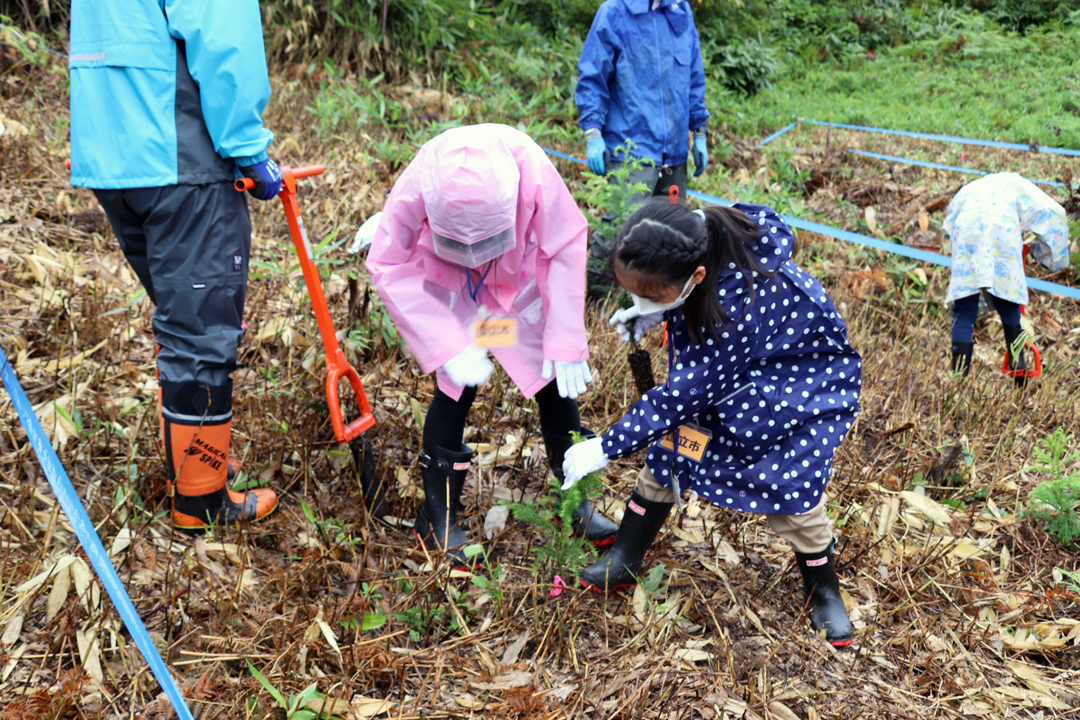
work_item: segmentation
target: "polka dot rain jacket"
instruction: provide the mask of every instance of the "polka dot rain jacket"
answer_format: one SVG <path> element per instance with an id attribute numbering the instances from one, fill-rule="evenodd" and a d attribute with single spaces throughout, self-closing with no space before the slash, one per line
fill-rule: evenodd
<path id="1" fill-rule="evenodd" d="M 718 338 L 707 334 L 704 344 L 691 344 L 682 308 L 667 312 L 670 349 L 669 381 L 646 392 L 603 437 L 605 453 L 613 459 L 648 447 L 646 463 L 662 485 L 670 487 L 675 472 L 680 490 L 691 489 L 715 505 L 762 514 L 801 514 L 817 506 L 826 487 L 834 453 L 858 414 L 862 360 L 848 342 L 846 325 L 819 282 L 792 261 L 793 234 L 772 209 L 761 205 L 736 204 L 761 230 L 758 246 L 760 261 L 775 277 L 755 276 L 752 304 L 746 274 L 732 269 L 721 274 L 716 290 L 732 323 L 717 328 Z M 659 445 L 667 434 L 688 422 L 711 435 L 700 462 L 673 453 Z"/>

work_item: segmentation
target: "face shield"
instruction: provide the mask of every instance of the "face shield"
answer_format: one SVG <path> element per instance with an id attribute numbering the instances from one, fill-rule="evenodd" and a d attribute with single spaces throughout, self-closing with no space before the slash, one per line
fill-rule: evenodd
<path id="1" fill-rule="evenodd" d="M 508 252 L 516 246 L 516 228 L 512 226 L 490 237 L 471 243 L 467 243 L 452 239 L 433 230 L 432 235 L 435 254 L 443 260 L 471 268 L 476 268 Z"/>
<path id="2" fill-rule="evenodd" d="M 517 235 L 516 219 L 520 180 L 520 171 L 513 153 L 503 142 L 492 134 L 489 126 L 479 125 L 448 130 L 425 145 L 420 173 L 421 192 L 424 202 L 435 254 L 445 261 L 475 268 L 515 248 Z"/>

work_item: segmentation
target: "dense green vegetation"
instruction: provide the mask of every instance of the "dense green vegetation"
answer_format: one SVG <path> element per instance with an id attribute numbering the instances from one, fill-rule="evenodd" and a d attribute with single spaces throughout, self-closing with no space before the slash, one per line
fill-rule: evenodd
<path id="1" fill-rule="evenodd" d="M 826 2 L 811 0 L 694 0 L 709 82 L 709 103 L 716 125 L 724 123 L 737 134 L 762 135 L 799 117 L 1055 145 L 1080 146 L 1080 99 L 1077 94 L 1080 41 L 1080 1 L 1002 0 L 969 3 L 889 0 Z M 266 4 L 269 43 L 273 52 L 282 57 L 301 49 L 342 65 L 468 89 L 475 83 L 528 97 L 522 116 L 572 118 L 576 60 L 598 0 L 506 0 L 498 3 L 457 0 L 435 3 L 418 0 L 385 4 L 380 0 L 333 0 L 322 5 L 291 0 Z"/>
<path id="2" fill-rule="evenodd" d="M 774 86 L 752 96 L 740 95 L 716 83 L 710 90 L 710 107 L 737 132 L 755 135 L 792 121 L 797 117 L 1020 142 L 1036 141 L 1042 145 L 1080 147 L 1080 61 L 1080 25 L 1053 24 L 1023 36 L 1005 31 L 979 16 L 964 16 L 961 26 L 937 37 L 880 50 L 873 60 L 867 52 L 836 62 L 788 62 Z"/>
<path id="3" fill-rule="evenodd" d="M 723 124 L 736 133 L 758 137 L 799 117 L 1062 146 L 1080 147 L 1080 0 L 977 0 L 965 2 L 882 0 L 827 2 L 819 0 L 691 0 L 702 41 L 714 127 Z M 482 90 L 486 100 L 510 109 L 503 121 L 571 123 L 576 114 L 573 102 L 577 57 L 599 0 L 393 0 L 277 0 L 262 3 L 269 55 L 282 65 L 311 64 L 309 72 L 325 64 L 331 71 L 323 90 L 330 95 L 353 92 L 370 95 L 377 82 L 413 82 L 466 95 Z M 11 15 L 18 26 L 64 41 L 68 2 L 1 1 L 0 14 Z M 320 122 L 362 121 L 369 100 L 353 102 L 354 117 L 338 97 L 326 97 L 312 105 L 334 114 Z M 335 77 L 354 89 L 334 88 Z"/>

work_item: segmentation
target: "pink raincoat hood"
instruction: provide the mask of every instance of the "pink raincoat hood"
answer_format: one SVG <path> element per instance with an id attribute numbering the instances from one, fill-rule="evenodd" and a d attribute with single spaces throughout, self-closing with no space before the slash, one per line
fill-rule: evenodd
<path id="1" fill-rule="evenodd" d="M 421 192 L 428 214 L 429 224 L 434 232 L 466 244 L 471 244 L 498 234 L 514 224 L 518 201 L 520 174 L 512 153 L 500 139 L 493 139 L 482 124 L 446 132 L 431 143 L 437 143 L 432 152 L 423 154 L 424 163 L 420 173 Z"/>
<path id="2" fill-rule="evenodd" d="M 526 397 L 530 397 L 552 380 L 540 377 L 543 359 L 579 362 L 589 358 L 584 320 L 587 223 L 560 176 L 545 154 L 526 134 L 504 125 L 486 124 L 448 130 L 424 145 L 393 186 L 366 262 L 373 284 L 423 372 L 438 371 L 439 387 L 452 398 L 459 398 L 463 388 L 453 386 L 440 368 L 471 342 L 470 327 L 482 310 L 490 316 L 514 317 L 518 322 L 518 345 L 491 351 Z M 436 256 L 431 231 L 462 241 L 486 238 L 508 227 L 515 229 L 515 247 L 492 262 L 487 278 L 480 282 L 485 268 L 471 270 Z M 469 213 L 474 202 L 486 202 L 490 208 L 504 208 L 511 197 L 513 212 Z M 429 202 L 436 187 L 450 189 L 451 201 L 444 206 Z M 475 302 L 467 291 L 467 277 L 477 291 Z M 490 171 L 473 162 L 487 157 Z M 514 170 L 503 164 L 506 158 L 513 162 Z M 516 182 L 505 182 L 516 174 Z"/>

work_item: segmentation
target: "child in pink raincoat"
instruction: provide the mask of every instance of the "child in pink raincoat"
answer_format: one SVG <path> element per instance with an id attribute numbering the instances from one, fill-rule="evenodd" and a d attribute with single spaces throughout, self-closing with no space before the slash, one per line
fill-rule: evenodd
<path id="1" fill-rule="evenodd" d="M 557 172 L 543 152 L 527 135 L 505 125 L 487 124 L 450 129 L 424 145 L 396 183 L 385 206 L 366 263 L 379 295 L 424 373 L 436 373 L 437 390 L 424 422 L 422 462 L 425 496 L 414 529 L 429 550 L 444 550 L 455 565 L 469 565 L 462 551 L 468 540 L 456 512 L 473 452 L 462 442 L 467 415 L 479 386 L 493 373 L 492 354 L 527 398 L 536 397 L 551 469 L 561 478 L 563 458 L 572 441 L 570 432 L 581 430 L 576 398 L 591 380 L 584 317 L 587 223 Z M 599 546 L 613 542 L 617 527 L 592 509 L 587 499 L 574 515 L 574 530 Z"/>

